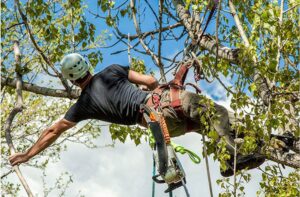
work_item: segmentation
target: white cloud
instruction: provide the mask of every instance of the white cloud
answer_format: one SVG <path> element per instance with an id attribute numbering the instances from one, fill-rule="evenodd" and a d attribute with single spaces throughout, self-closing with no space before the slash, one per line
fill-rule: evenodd
<path id="1" fill-rule="evenodd" d="M 113 197 L 151 196 L 152 190 L 152 152 L 148 144 L 144 143 L 137 148 L 132 141 L 127 140 L 125 144 L 117 143 L 114 148 L 89 149 L 80 144 L 69 144 L 68 150 L 62 154 L 61 161 L 50 165 L 47 169 L 48 178 L 47 179 L 47 184 L 52 185 L 62 172 L 67 171 L 73 175 L 73 182 L 67 191 L 65 196 L 70 197 L 77 196 L 79 191 L 87 197 L 100 197 L 98 196 Z M 206 173 L 205 161 L 204 157 L 199 165 L 192 163 L 187 155 L 183 155 L 177 154 L 180 160 L 186 173 L 187 185 L 189 192 L 191 196 L 209 196 L 208 183 Z M 201 137 L 199 134 L 192 133 L 172 139 L 177 144 L 182 145 L 200 155 L 202 152 L 202 146 Z M 23 172 L 34 192 L 38 196 L 43 196 L 42 191 L 42 184 L 39 171 L 35 169 L 27 167 L 22 167 Z M 246 186 L 246 197 L 256 196 L 255 192 L 259 189 L 259 182 L 261 178 L 259 170 L 248 171 L 252 174 L 252 180 Z M 221 190 L 215 181 L 221 178 L 219 171 L 219 164 L 210 157 L 209 162 L 214 194 L 215 197 Z M 97 141 L 99 145 L 110 143 L 110 135 L 107 129 L 103 129 L 102 134 Z M 170 195 L 163 193 L 167 185 L 161 184 L 155 184 L 156 189 L 155 196 L 166 197 Z M 186 195 L 182 187 L 173 191 L 173 196 L 183 197 Z M 14 182 L 19 183 L 15 175 L 10 175 Z M 55 191 L 48 196 L 55 197 L 58 195 Z M 20 196 L 27 196 L 23 190 Z"/>

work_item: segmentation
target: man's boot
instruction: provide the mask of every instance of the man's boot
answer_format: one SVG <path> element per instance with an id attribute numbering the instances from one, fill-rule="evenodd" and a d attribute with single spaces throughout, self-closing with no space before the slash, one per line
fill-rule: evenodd
<path id="1" fill-rule="evenodd" d="M 263 164 L 265 160 L 265 157 L 259 154 L 255 153 L 254 154 L 246 155 L 239 155 L 237 156 L 236 171 L 238 171 L 244 169 L 248 169 L 248 170 L 256 168 Z M 234 175 L 234 156 L 232 155 L 230 160 L 228 161 L 227 162 L 227 170 L 223 171 L 221 169 L 221 175 L 225 177 L 229 177 L 233 175 Z"/>

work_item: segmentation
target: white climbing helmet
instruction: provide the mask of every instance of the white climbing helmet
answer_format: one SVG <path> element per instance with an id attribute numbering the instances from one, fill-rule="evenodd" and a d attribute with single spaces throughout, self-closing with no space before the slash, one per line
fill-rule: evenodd
<path id="1" fill-rule="evenodd" d="M 64 57 L 61 61 L 60 63 L 61 65 L 61 70 L 63 77 L 68 79 L 71 80 L 75 80 L 80 79 L 80 78 L 85 76 L 85 75 L 89 70 L 90 67 L 86 60 L 85 61 L 84 57 L 77 53 L 72 53 L 65 56 Z"/>

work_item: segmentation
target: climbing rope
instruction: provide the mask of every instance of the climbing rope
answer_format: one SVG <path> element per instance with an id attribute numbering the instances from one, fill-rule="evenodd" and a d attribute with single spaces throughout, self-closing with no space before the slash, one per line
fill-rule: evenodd
<path id="1" fill-rule="evenodd" d="M 156 175 L 156 164 L 154 156 L 154 153 L 153 156 L 153 166 L 152 177 Z M 155 197 L 155 182 L 153 179 L 152 184 L 152 197 Z"/>

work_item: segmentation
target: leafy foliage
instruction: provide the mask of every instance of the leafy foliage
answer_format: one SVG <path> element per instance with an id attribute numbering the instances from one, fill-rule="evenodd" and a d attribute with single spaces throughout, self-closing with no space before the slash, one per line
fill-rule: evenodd
<path id="1" fill-rule="evenodd" d="M 124 126 L 115 124 L 111 124 L 109 128 L 110 130 L 112 140 L 118 140 L 124 143 L 126 140 L 129 135 L 129 137 L 132 141 L 133 140 L 136 145 L 138 145 L 141 143 L 141 139 L 143 136 L 146 142 L 147 140 L 147 134 L 145 129 L 140 127 L 141 126 Z"/>
<path id="2" fill-rule="evenodd" d="M 289 175 L 285 177 L 281 176 L 277 176 L 282 173 L 280 167 L 273 165 L 265 167 L 265 173 L 262 174 L 262 181 L 260 182 L 261 190 L 256 193 L 260 196 L 268 196 L 266 197 L 281 196 L 292 197 L 300 195 L 300 189 L 299 180 L 300 178 L 299 171 L 292 172 L 288 174 Z"/>

